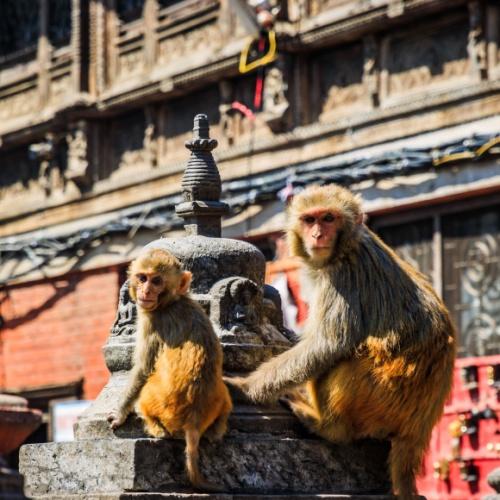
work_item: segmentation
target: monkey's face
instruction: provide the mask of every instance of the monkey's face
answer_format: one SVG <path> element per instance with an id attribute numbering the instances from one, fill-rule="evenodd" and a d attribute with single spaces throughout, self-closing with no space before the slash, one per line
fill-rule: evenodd
<path id="1" fill-rule="evenodd" d="M 313 261 L 320 262 L 324 262 L 331 256 L 334 249 L 337 237 L 337 233 L 340 221 L 340 217 L 334 211 L 321 208 L 313 208 L 302 213 L 300 217 L 300 230 L 306 251 Z"/>
<path id="2" fill-rule="evenodd" d="M 164 277 L 158 273 L 140 272 L 134 275 L 134 283 L 136 290 L 136 302 L 143 310 L 151 311 L 155 309 L 158 305 L 160 294 L 166 289 L 166 283 Z"/>
<path id="3" fill-rule="evenodd" d="M 160 249 L 153 249 L 135 259 L 130 265 L 128 273 L 130 280 L 129 294 L 131 298 L 142 310 L 151 312 L 158 308 L 164 308 L 181 296 L 187 294 L 190 286 L 192 275 L 189 271 L 183 271 L 179 261 L 170 253 Z"/>

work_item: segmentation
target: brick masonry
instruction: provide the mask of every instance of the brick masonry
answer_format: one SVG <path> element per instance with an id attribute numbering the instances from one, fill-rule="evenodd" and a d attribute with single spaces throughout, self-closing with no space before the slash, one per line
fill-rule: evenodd
<path id="1" fill-rule="evenodd" d="M 29 283 L 6 288 L 1 304 L 1 313 L 6 323 L 0 331 L 0 391 L 28 390 L 46 386 L 55 386 L 83 380 L 83 399 L 94 399 L 108 380 L 109 376 L 101 350 L 107 338 L 115 317 L 120 283 L 120 273 L 118 268 L 104 268 L 96 271 L 74 273 L 61 278 Z"/>

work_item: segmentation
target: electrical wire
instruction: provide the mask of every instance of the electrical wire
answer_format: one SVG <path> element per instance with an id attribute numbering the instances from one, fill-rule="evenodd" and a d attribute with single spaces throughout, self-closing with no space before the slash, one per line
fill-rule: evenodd
<path id="1" fill-rule="evenodd" d="M 398 175 L 409 175 L 419 172 L 440 169 L 458 162 L 482 160 L 487 154 L 500 155 L 500 134 L 477 135 L 464 139 L 443 144 L 436 148 L 406 148 L 374 157 L 338 164 L 334 157 L 300 164 L 235 180 L 227 181 L 222 184 L 222 200 L 230 206 L 230 215 L 236 215 L 252 205 L 272 202 L 292 196 L 310 184 L 325 184 L 334 183 L 346 186 L 366 180 L 377 180 Z M 29 269 L 12 275 L 0 282 L 0 288 L 37 270 L 56 265 L 53 260 L 62 256 L 82 256 L 100 241 L 116 235 L 122 235 L 131 238 L 141 229 L 147 229 L 163 233 L 183 227 L 183 220 L 175 214 L 175 207 L 182 199 L 181 194 L 177 194 L 127 209 L 125 214 L 101 226 L 85 228 L 75 233 L 58 237 L 28 238 L 22 235 L 0 239 L 0 264 L 16 259 L 21 260 L 27 259 L 33 264 Z"/>

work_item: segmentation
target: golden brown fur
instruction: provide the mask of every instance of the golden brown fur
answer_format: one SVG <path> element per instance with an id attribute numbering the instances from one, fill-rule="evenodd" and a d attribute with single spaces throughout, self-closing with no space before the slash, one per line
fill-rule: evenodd
<path id="1" fill-rule="evenodd" d="M 113 428 L 122 424 L 138 398 L 138 408 L 145 422 L 145 431 L 153 437 L 164 437 L 183 432 L 186 439 L 187 471 L 193 486 L 209 489 L 214 489 L 204 481 L 198 469 L 198 441 L 208 429 L 210 438 L 221 439 L 226 430 L 228 416 L 232 408 L 230 396 L 222 378 L 222 349 L 208 318 L 200 306 L 187 295 L 191 274 L 182 270 L 179 261 L 173 256 L 162 250 L 153 250 L 135 260 L 130 267 L 130 296 L 138 303 L 138 293 L 143 285 L 138 279 L 142 276 L 151 277 L 162 276 L 161 291 L 153 294 L 157 305 L 151 311 L 138 306 L 137 338 L 134 356 L 134 363 L 128 386 L 118 412 L 112 414 L 108 417 Z"/>
<path id="2" fill-rule="evenodd" d="M 254 401 L 266 401 L 290 390 L 289 404 L 298 417 L 315 432 L 331 441 L 342 442 L 364 437 L 387 438 L 391 439 L 390 470 L 394 489 L 401 499 L 409 499 L 416 493 L 415 480 L 434 425 L 440 416 L 452 382 L 452 372 L 455 355 L 455 332 L 446 309 L 425 277 L 402 260 L 363 224 L 360 203 L 348 190 L 331 185 L 309 188 L 295 198 L 290 206 L 288 235 L 292 254 L 302 257 L 308 266 L 314 292 L 304 333 L 299 343 L 288 351 L 262 365 L 245 379 L 235 379 L 233 383 L 241 387 Z M 310 246 L 304 241 L 300 216 L 304 213 L 320 213 L 319 208 L 336 216 L 330 226 L 335 228 L 331 251 L 326 259 L 312 259 Z M 306 391 L 292 389 L 305 382 Z"/>

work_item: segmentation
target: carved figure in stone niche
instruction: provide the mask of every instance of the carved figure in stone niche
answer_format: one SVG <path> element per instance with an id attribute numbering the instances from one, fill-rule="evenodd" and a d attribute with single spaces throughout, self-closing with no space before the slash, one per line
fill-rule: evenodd
<path id="1" fill-rule="evenodd" d="M 212 322 L 216 325 L 220 339 L 226 342 L 260 344 L 289 344 L 288 339 L 282 334 L 285 330 L 282 325 L 281 309 L 277 302 L 276 297 L 268 288 L 265 299 L 260 287 L 254 281 L 241 277 L 232 277 L 221 280 L 214 285 L 210 293 L 213 298 L 210 309 Z"/>
<path id="2" fill-rule="evenodd" d="M 157 166 L 157 155 L 158 147 L 157 140 L 155 136 L 155 126 L 153 123 L 149 123 L 145 128 L 142 140 L 142 147 L 139 146 L 137 149 L 132 149 L 124 151 L 121 157 L 119 165 L 119 169 L 131 169 L 136 168 L 138 165 Z"/>
<path id="3" fill-rule="evenodd" d="M 50 160 L 45 159 L 40 162 L 39 181 L 40 184 L 44 190 L 46 195 L 49 196 L 52 190 L 51 175 L 50 176 L 51 170 L 51 164 Z"/>
<path id="4" fill-rule="evenodd" d="M 373 105 L 378 105 L 379 91 L 378 86 L 379 84 L 377 63 L 378 55 L 378 48 L 375 36 L 371 35 L 364 38 L 363 43 L 364 56 L 363 75 L 363 80 Z"/>
<path id="5" fill-rule="evenodd" d="M 38 182 L 44 191 L 46 196 L 52 195 L 58 191 L 62 192 L 64 188 L 64 183 L 59 166 L 55 163 L 56 151 L 56 146 L 53 134 L 47 134 L 45 141 L 39 143 L 31 144 L 29 148 L 29 157 L 39 163 L 39 175 Z"/>
<path id="6" fill-rule="evenodd" d="M 241 277 L 232 277 L 218 281 L 211 289 L 212 302 L 210 308 L 212 321 L 218 330 L 219 336 L 224 342 L 230 340 L 237 343 L 247 343 L 262 344 L 262 340 L 258 334 L 262 316 L 262 293 L 257 284 L 249 279 Z"/>
<path id="7" fill-rule="evenodd" d="M 263 314 L 264 321 L 262 328 L 262 333 L 268 343 L 283 343 L 283 341 L 295 343 L 298 339 L 298 338 L 294 332 L 285 327 L 284 322 L 282 303 L 280 293 L 277 289 L 270 285 L 266 284 L 264 287 Z"/>
<path id="8" fill-rule="evenodd" d="M 144 134 L 143 146 L 144 152 L 144 158 L 145 162 L 153 167 L 157 167 L 157 141 L 155 137 L 155 127 L 153 123 L 149 123 L 146 128 Z"/>
<path id="9" fill-rule="evenodd" d="M 289 103 L 285 94 L 287 89 L 287 85 L 284 79 L 283 72 L 277 67 L 272 67 L 267 73 L 265 80 L 263 94 L 263 118 L 271 128 L 277 127 L 289 107 Z"/>
<path id="10" fill-rule="evenodd" d="M 81 191 L 92 182 L 89 175 L 88 148 L 86 129 L 83 125 L 81 128 L 76 128 L 73 132 L 66 135 L 66 140 L 68 147 L 68 165 L 65 174 L 66 179 L 74 182 Z"/>
<path id="11" fill-rule="evenodd" d="M 234 143 L 235 137 L 233 118 L 234 111 L 232 110 L 233 90 L 233 86 L 231 82 L 227 80 L 223 80 L 219 82 L 219 88 L 221 103 L 219 106 L 220 120 L 220 126 L 222 133 L 228 144 L 230 146 Z"/>
<path id="12" fill-rule="evenodd" d="M 122 286 L 120 290 L 118 308 L 115 320 L 111 330 L 111 336 L 130 336 L 135 332 L 136 328 L 137 311 L 135 305 L 132 301 L 129 294 L 129 283 L 127 280 Z"/>
<path id="13" fill-rule="evenodd" d="M 469 9 L 469 28 L 468 43 L 467 47 L 469 58 L 471 62 L 473 71 L 481 78 L 485 78 L 487 70 L 487 46 L 484 34 L 483 24 L 484 20 L 483 7 L 479 1 L 474 1 L 468 3 Z"/>
<path id="14" fill-rule="evenodd" d="M 198 463 L 198 447 L 201 436 L 206 435 L 209 439 L 220 440 L 227 430 L 227 420 L 233 406 L 228 391 L 222 379 L 222 348 L 209 320 L 200 305 L 190 297 L 188 291 L 192 276 L 190 272 L 182 270 L 180 261 L 166 250 L 153 249 L 144 253 L 132 262 L 129 269 L 130 297 L 137 305 L 137 334 L 133 366 L 125 392 L 117 410 L 107 416 L 112 430 L 122 425 L 138 399 L 138 406 L 148 434 L 158 439 L 183 433 L 186 441 L 186 466 L 189 479 L 194 487 L 209 490 L 219 490 L 217 486 L 207 483 L 201 474 Z"/>

